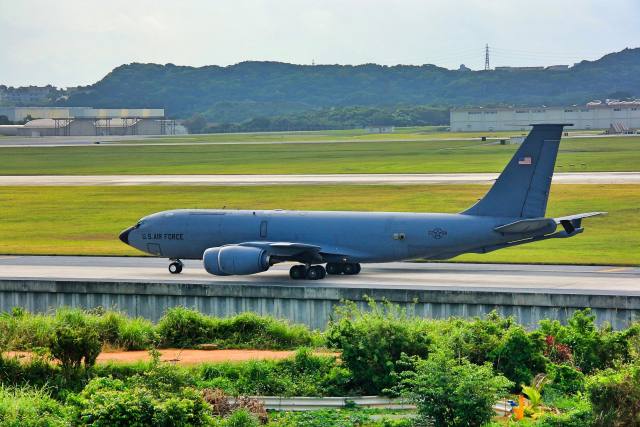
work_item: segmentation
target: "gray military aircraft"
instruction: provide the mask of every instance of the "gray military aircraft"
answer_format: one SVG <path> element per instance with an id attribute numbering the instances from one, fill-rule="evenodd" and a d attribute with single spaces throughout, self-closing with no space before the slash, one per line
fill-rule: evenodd
<path id="1" fill-rule="evenodd" d="M 360 273 L 360 263 L 378 263 L 420 259 L 439 260 L 449 259 L 465 253 L 485 253 L 504 248 L 551 239 L 572 237 L 582 232 L 581 220 L 604 212 L 585 213 L 557 218 L 546 218 L 545 214 L 555 162 L 564 124 L 536 124 L 487 194 L 470 208 L 458 214 L 374 212 L 338 212 L 275 210 L 173 210 L 156 213 L 145 217 L 119 235 L 124 243 L 149 254 L 170 259 L 169 271 L 174 274 L 182 272 L 182 259 L 202 259 L 206 271 L 218 276 L 255 274 L 266 271 L 273 264 L 290 261 L 301 263 L 290 268 L 291 279 L 322 279 L 327 274 L 354 275 Z M 563 230 L 556 231 L 559 224 Z"/>

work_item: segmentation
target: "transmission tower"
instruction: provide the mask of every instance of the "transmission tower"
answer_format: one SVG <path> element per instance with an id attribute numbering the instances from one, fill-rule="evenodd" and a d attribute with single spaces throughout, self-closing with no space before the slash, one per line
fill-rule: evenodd
<path id="1" fill-rule="evenodd" d="M 485 59 L 485 69 L 486 71 L 490 70 L 489 59 L 489 49 L 488 44 L 486 44 Z"/>

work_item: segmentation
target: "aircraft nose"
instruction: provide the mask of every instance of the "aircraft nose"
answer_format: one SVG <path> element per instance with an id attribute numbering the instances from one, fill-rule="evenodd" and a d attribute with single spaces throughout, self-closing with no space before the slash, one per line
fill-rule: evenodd
<path id="1" fill-rule="evenodd" d="M 122 242 L 128 245 L 130 243 L 129 242 L 128 238 L 130 233 L 134 228 L 132 225 L 131 227 L 129 227 L 120 233 L 119 238 Z"/>

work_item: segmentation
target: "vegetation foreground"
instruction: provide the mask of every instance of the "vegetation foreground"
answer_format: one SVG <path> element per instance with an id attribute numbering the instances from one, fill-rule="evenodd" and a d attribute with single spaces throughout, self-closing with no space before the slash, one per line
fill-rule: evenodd
<path id="1" fill-rule="evenodd" d="M 125 187 L 0 187 L 0 198 L 3 207 L 0 217 L 3 225 L 0 229 L 0 254 L 137 255 L 142 254 L 117 239 L 119 233 L 145 215 L 168 209 L 186 208 L 239 209 L 264 209 L 393 211 L 455 213 L 467 208 L 484 195 L 489 187 L 485 185 L 442 185 L 438 186 L 312 186 L 234 187 L 129 186 Z M 640 214 L 640 185 L 552 185 L 547 216 L 554 217 L 587 211 L 607 211 L 608 215 L 585 221 L 586 232 L 569 240 L 541 242 L 497 251 L 482 255 L 463 255 L 455 260 L 479 262 L 558 263 L 604 265 L 640 265 L 640 231 L 630 226 Z"/>
<path id="2" fill-rule="evenodd" d="M 539 427 L 606 426 L 637 426 L 640 421 L 640 323 L 632 322 L 625 331 L 614 331 L 607 325 L 598 328 L 589 310 L 576 311 L 565 326 L 543 319 L 537 331 L 528 331 L 511 319 L 493 313 L 484 318 L 423 319 L 385 301 L 378 305 L 370 299 L 368 310 L 347 302 L 337 308 L 324 334 L 283 320 L 246 313 L 220 320 L 182 307 L 170 309 L 156 325 L 146 320 L 129 318 L 122 312 L 98 308 L 88 311 L 66 308 L 44 315 L 34 315 L 17 308 L 0 316 L 0 423 L 4 426 L 256 426 L 263 423 L 275 426 L 431 426 L 441 427 L 526 425 Z M 321 410 L 302 413 L 266 412 L 260 402 L 245 397 L 229 400 L 229 396 L 353 396 L 381 394 L 402 399 L 418 407 L 409 417 L 391 420 L 389 411 L 365 410 L 352 404 L 342 410 Z M 159 361 L 157 347 L 170 346 L 191 348 L 204 343 L 216 343 L 223 347 L 299 349 L 290 359 L 241 362 L 209 363 L 185 367 Z M 104 348 L 147 348 L 153 357 L 152 362 L 95 364 L 96 356 Z M 491 406 L 501 399 L 514 397 L 518 392 L 527 395 L 524 421 L 495 418 Z M 6 350 L 29 350 L 37 356 L 26 361 L 1 356 Z M 326 346 L 340 352 L 340 357 L 313 354 L 311 347 Z"/>

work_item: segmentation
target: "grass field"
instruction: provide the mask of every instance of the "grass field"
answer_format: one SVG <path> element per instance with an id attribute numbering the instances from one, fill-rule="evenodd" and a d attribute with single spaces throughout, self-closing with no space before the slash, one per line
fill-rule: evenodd
<path id="1" fill-rule="evenodd" d="M 484 195 L 490 187 L 480 185 L 448 186 L 317 186 L 257 187 L 0 187 L 0 254 L 75 254 L 98 255 L 138 255 L 142 254 L 118 241 L 118 233 L 145 215 L 161 210 L 177 208 L 221 208 L 224 204 L 229 209 L 287 209 L 443 212 L 453 213 L 462 210 Z M 608 211 L 609 215 L 585 220 L 586 233 L 570 239 L 543 242 L 498 251 L 484 255 L 466 255 L 456 259 L 467 261 L 640 265 L 640 232 L 634 225 L 640 213 L 640 185 L 555 185 L 552 189 L 547 215 L 551 217 L 591 211 Z"/>
<path id="2" fill-rule="evenodd" d="M 338 141 L 361 140 L 418 140 L 441 139 L 460 139 L 479 138 L 483 136 L 490 138 L 505 138 L 525 132 L 520 130 L 481 132 L 456 132 L 438 131 L 438 129 L 446 129 L 446 127 L 434 126 L 427 126 L 423 127 L 396 127 L 393 134 L 367 134 L 363 129 L 314 131 L 300 132 L 293 131 L 289 132 L 257 132 L 187 135 L 155 138 L 141 141 L 152 142 L 185 142 L 189 143 L 206 142 L 252 142 L 295 141 Z M 588 130 L 572 131 L 568 130 L 569 135 L 602 134 L 605 130 Z M 141 142 L 139 139 L 134 142 Z"/>
<path id="3" fill-rule="evenodd" d="M 0 148 L 0 170 L 3 175 L 87 175 L 110 174 L 253 174 L 404 173 L 500 172 L 519 146 L 512 145 L 484 145 L 479 141 L 452 139 L 425 139 L 408 141 L 390 140 L 368 142 L 356 141 L 306 144 L 281 144 L 133 146 L 102 145 L 78 147 L 48 147 Z M 571 138 L 562 140 L 557 162 L 568 170 L 568 164 L 586 163 L 588 171 L 640 171 L 640 137 L 622 137 L 618 138 Z M 245 135 L 245 139 L 253 137 Z"/>

